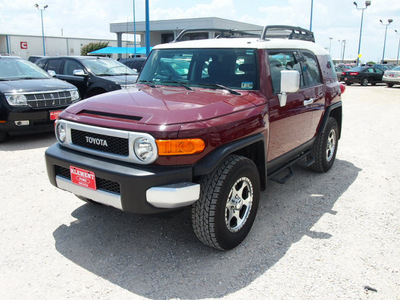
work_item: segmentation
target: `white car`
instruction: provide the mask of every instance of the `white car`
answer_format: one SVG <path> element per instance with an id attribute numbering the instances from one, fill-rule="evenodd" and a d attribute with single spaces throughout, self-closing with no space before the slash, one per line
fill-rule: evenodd
<path id="1" fill-rule="evenodd" d="M 394 68 L 395 69 L 385 71 L 382 79 L 385 84 L 386 82 L 387 87 L 394 87 L 392 86 L 396 84 L 400 85 L 400 66 L 398 66 Z"/>

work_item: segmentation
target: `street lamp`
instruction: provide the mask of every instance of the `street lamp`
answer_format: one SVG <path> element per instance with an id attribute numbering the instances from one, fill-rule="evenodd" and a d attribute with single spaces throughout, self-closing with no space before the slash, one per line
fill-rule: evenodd
<path id="1" fill-rule="evenodd" d="M 344 63 L 345 50 L 346 44 L 346 40 L 338 40 L 341 44 L 341 62 Z"/>
<path id="2" fill-rule="evenodd" d="M 353 2 L 354 5 L 356 6 L 357 10 L 362 10 L 361 24 L 360 27 L 359 44 L 358 48 L 357 63 L 357 67 L 359 64 L 360 53 L 361 43 L 362 32 L 363 22 L 364 10 L 369 6 L 371 5 L 371 1 L 365 1 L 365 7 L 361 8 L 361 6 L 359 9 L 357 2 Z"/>
<path id="3" fill-rule="evenodd" d="M 39 10 L 40 10 L 41 14 L 41 18 L 42 32 L 43 48 L 43 52 L 44 56 L 46 55 L 45 52 L 45 44 L 44 33 L 43 16 L 43 12 L 48 6 L 49 5 L 44 5 L 43 8 L 40 8 L 38 4 L 33 5 Z"/>
<path id="4" fill-rule="evenodd" d="M 387 28 L 393 21 L 393 19 L 388 19 L 388 23 L 384 24 L 382 20 L 380 20 L 381 23 L 384 27 L 385 25 L 385 34 L 384 41 L 383 52 L 381 64 L 382 63 L 383 65 L 384 61 L 385 50 L 386 42 L 387 32 Z"/>
<path id="5" fill-rule="evenodd" d="M 397 54 L 397 60 L 396 64 L 398 67 L 399 63 L 399 59 L 400 47 L 400 35 L 399 37 L 399 42 Z M 396 30 L 395 29 L 396 34 L 398 34 L 399 36 L 400 33 Z"/>

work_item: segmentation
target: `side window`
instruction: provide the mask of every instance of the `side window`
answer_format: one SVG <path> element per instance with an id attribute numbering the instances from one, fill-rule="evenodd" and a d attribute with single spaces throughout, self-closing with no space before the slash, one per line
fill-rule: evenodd
<path id="1" fill-rule="evenodd" d="M 62 61 L 61 59 L 50 59 L 47 66 L 47 71 L 53 70 L 56 74 L 61 74 L 60 69 Z"/>
<path id="2" fill-rule="evenodd" d="M 47 61 L 45 60 L 41 60 L 35 63 L 41 68 L 44 69 L 45 65 Z"/>
<path id="3" fill-rule="evenodd" d="M 294 51 L 270 51 L 268 57 L 269 55 L 269 63 L 273 88 L 274 93 L 280 93 L 281 71 L 284 70 L 297 70 L 302 75 L 301 68 L 300 63 L 296 60 Z M 304 86 L 304 78 L 301 75 L 300 83 L 301 86 Z"/>
<path id="4" fill-rule="evenodd" d="M 370 73 L 374 73 L 374 69 L 370 68 L 368 68 L 367 72 Z"/>
<path id="5" fill-rule="evenodd" d="M 319 69 L 317 60 L 315 56 L 312 53 L 304 51 L 303 53 L 305 60 L 303 64 L 303 71 L 306 84 L 308 86 L 316 85 L 322 83 Z"/>
<path id="6" fill-rule="evenodd" d="M 383 74 L 385 72 L 383 70 L 379 69 L 375 69 L 375 72 L 379 74 Z"/>
<path id="7" fill-rule="evenodd" d="M 73 71 L 76 70 L 80 69 L 84 69 L 82 65 L 81 65 L 77 62 L 73 60 L 67 59 L 64 64 L 63 73 L 65 75 L 73 75 Z"/>

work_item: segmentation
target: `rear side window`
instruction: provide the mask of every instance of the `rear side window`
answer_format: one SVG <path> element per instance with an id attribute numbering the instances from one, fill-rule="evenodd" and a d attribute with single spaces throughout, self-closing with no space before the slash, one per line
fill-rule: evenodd
<path id="1" fill-rule="evenodd" d="M 305 82 L 307 86 L 311 86 L 322 83 L 321 79 L 321 75 L 319 69 L 318 63 L 316 58 L 314 54 L 310 53 L 311 52 L 304 51 L 303 53 L 305 60 L 303 68 L 304 78 L 305 76 Z"/>

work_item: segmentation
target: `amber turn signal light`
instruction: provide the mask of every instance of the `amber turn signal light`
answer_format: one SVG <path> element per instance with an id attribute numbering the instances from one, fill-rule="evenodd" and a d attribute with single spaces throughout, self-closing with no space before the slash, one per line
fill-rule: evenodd
<path id="1" fill-rule="evenodd" d="M 158 153 L 160 156 L 183 155 L 188 155 L 198 153 L 203 151 L 205 147 L 205 144 L 203 140 L 198 138 L 188 139 L 164 140 L 156 140 L 158 148 Z"/>

